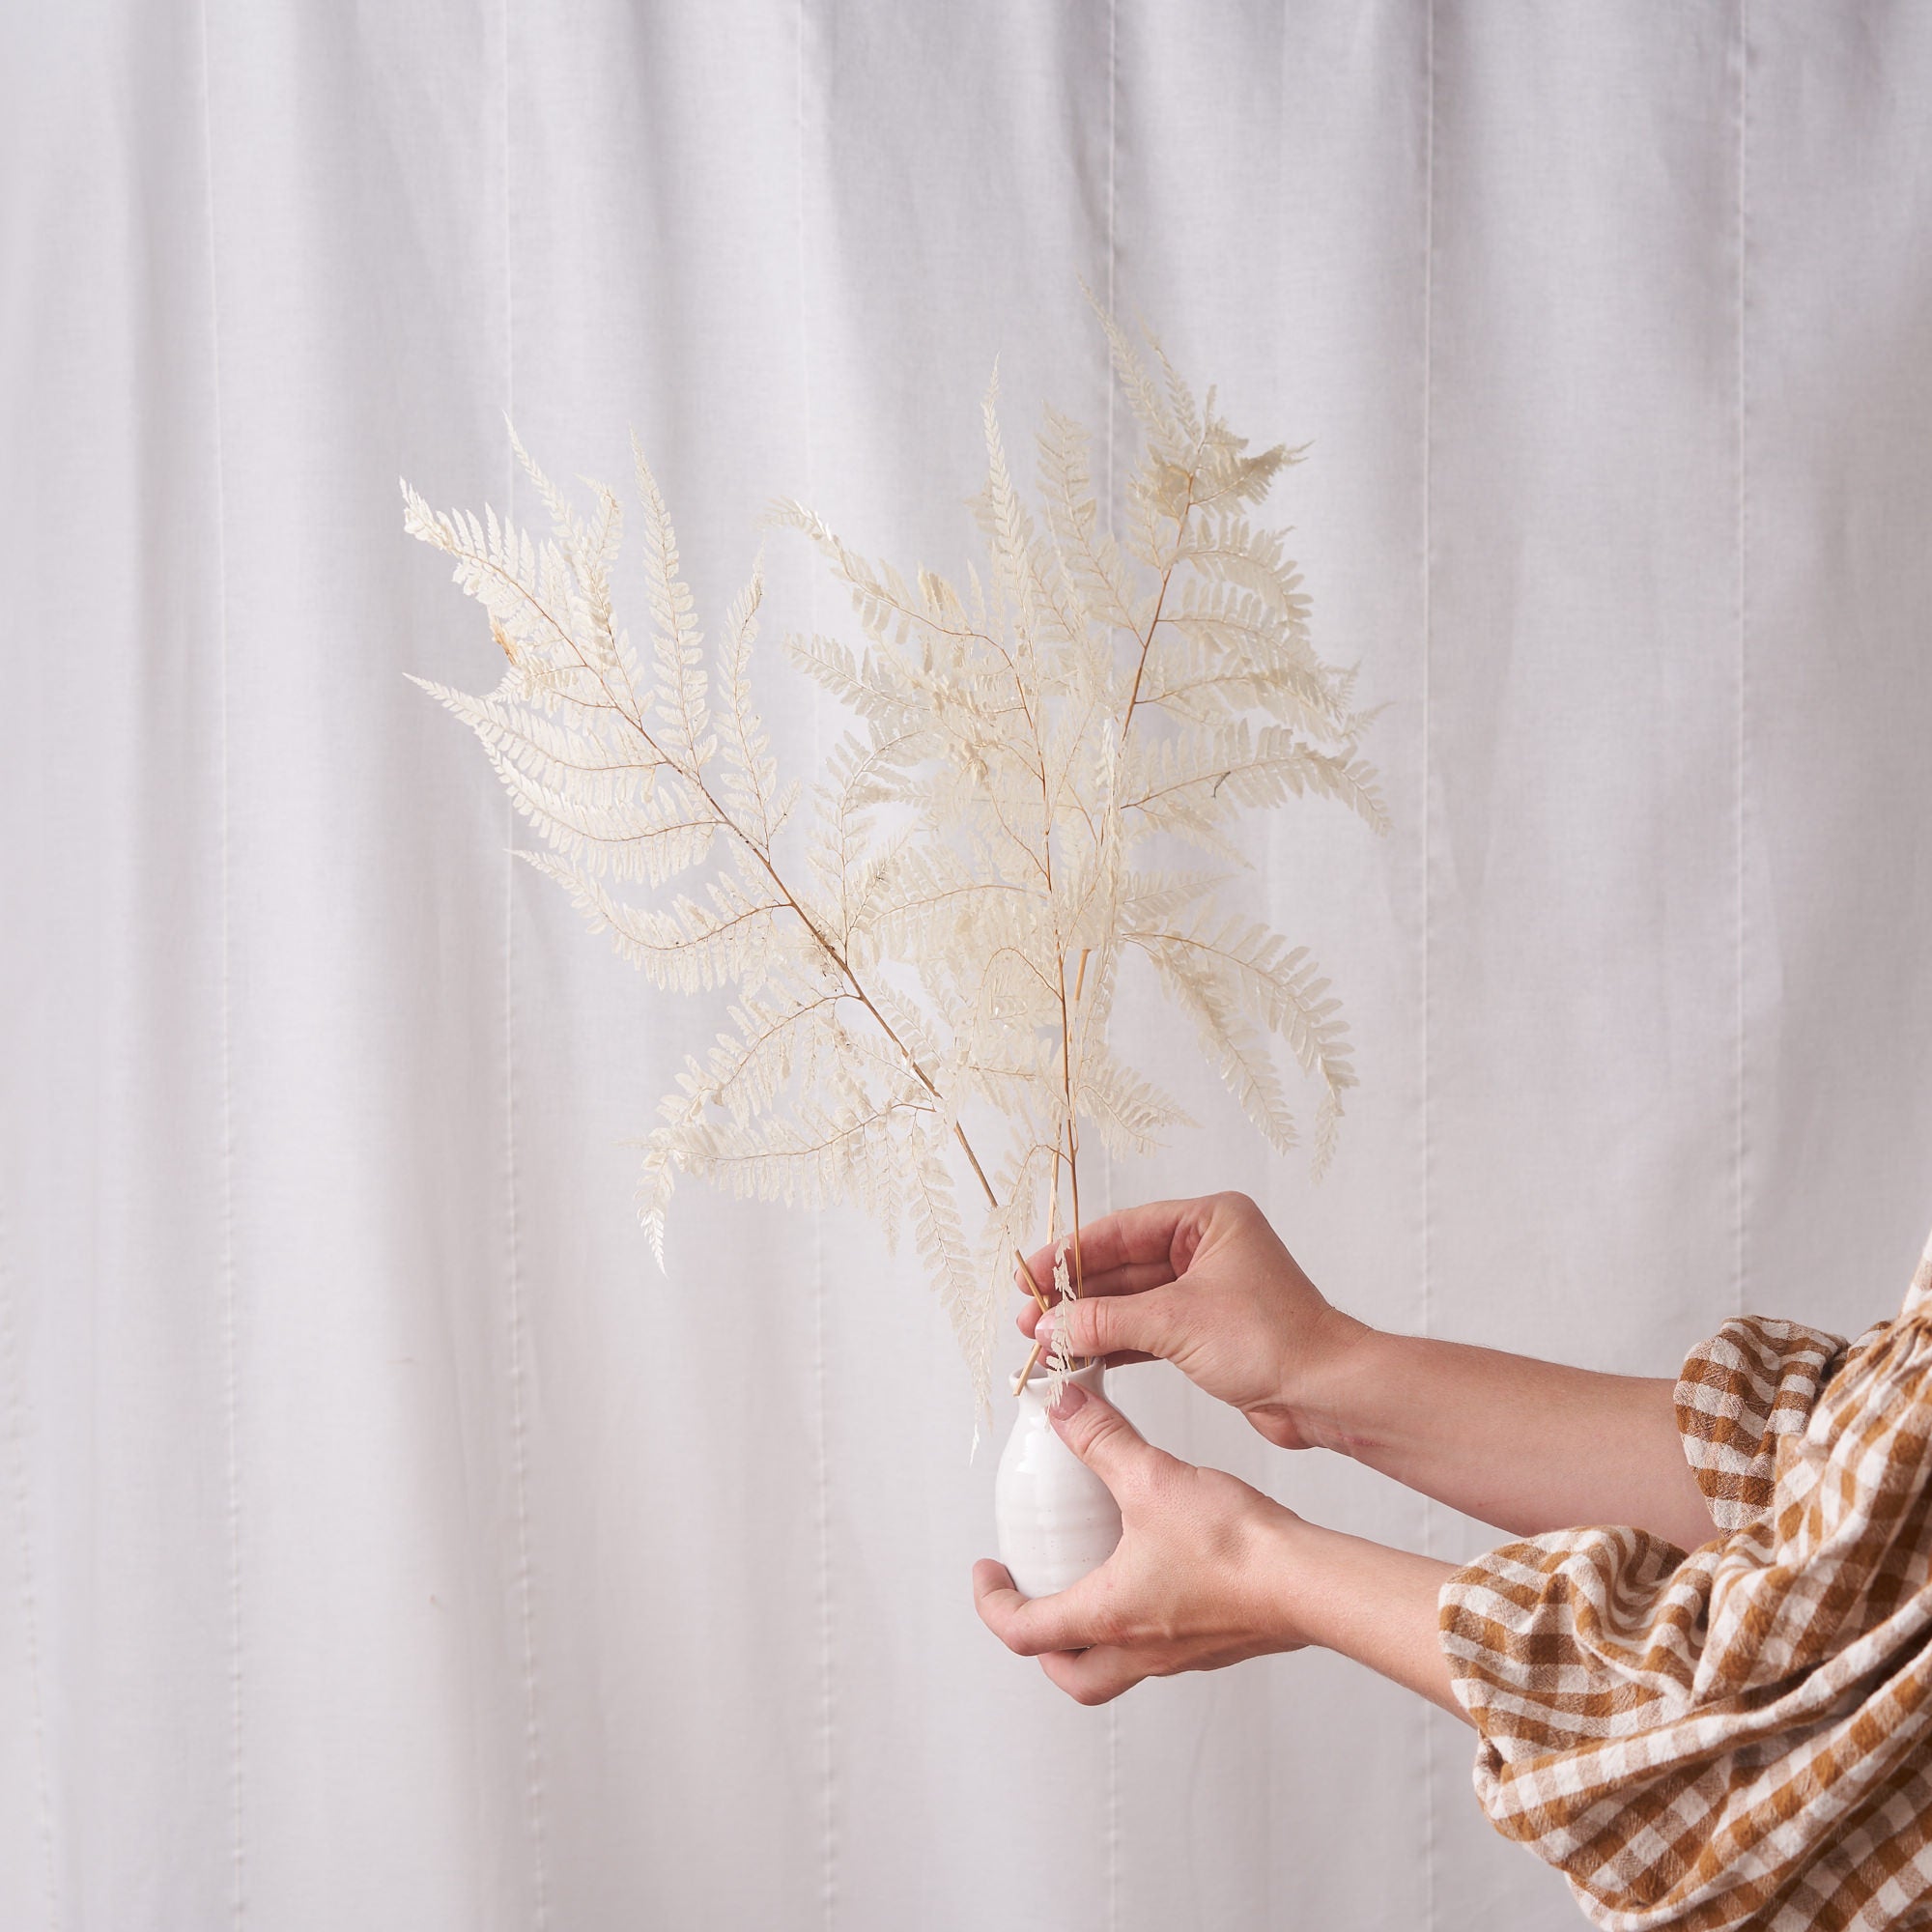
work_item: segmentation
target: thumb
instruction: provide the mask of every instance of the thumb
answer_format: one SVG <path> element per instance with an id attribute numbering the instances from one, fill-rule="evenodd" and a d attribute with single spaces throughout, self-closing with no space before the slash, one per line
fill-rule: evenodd
<path id="1" fill-rule="evenodd" d="M 1069 1382 L 1049 1416 L 1055 1430 L 1074 1454 L 1099 1476 L 1116 1495 L 1144 1477 L 1161 1453 L 1151 1446 L 1122 1412 L 1101 1397 Z"/>
<path id="2" fill-rule="evenodd" d="M 1174 1350 L 1176 1338 L 1171 1298 L 1160 1289 L 1126 1294 L 1092 1294 L 1059 1301 L 1037 1324 L 1036 1335 L 1050 1341 L 1055 1333 L 1063 1336 L 1067 1356 L 1108 1359 L 1168 1357 Z"/>

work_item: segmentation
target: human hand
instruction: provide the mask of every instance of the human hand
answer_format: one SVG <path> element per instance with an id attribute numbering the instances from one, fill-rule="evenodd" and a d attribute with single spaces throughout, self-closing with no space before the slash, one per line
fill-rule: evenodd
<path id="1" fill-rule="evenodd" d="M 1239 1193 L 1221 1193 L 1192 1200 L 1156 1202 L 1119 1211 L 1081 1229 L 1082 1294 L 1050 1310 L 1052 1321 L 1064 1323 L 1070 1355 L 1103 1357 L 1111 1366 L 1159 1357 L 1171 1361 L 1205 1392 L 1239 1409 L 1265 1438 L 1283 1448 L 1306 1448 L 1320 1441 L 1313 1409 L 1325 1378 L 1355 1342 L 1372 1331 L 1329 1304 L 1294 1261 L 1253 1200 Z M 1053 1248 L 1030 1256 L 1027 1266 L 1043 1286 L 1052 1279 Z M 1018 1320 L 1024 1332 L 1034 1337 L 1043 1318 L 1030 1297 Z"/>
<path id="2" fill-rule="evenodd" d="M 1064 1592 L 1032 1601 L 1020 1595 L 1003 1565 L 983 1559 L 974 1567 L 975 1601 L 982 1621 L 1018 1655 L 1037 1657 L 1046 1675 L 1079 1703 L 1104 1704 L 1146 1677 L 1215 1668 L 1260 1655 L 1297 1648 L 1304 1642 L 1288 1610 L 1289 1545 L 1301 1520 L 1233 1475 L 1188 1464 L 1148 1444 L 1105 1399 L 1069 1385 L 1052 1418 L 1067 1445 L 1107 1483 L 1122 1512 L 1122 1539 L 1105 1563 Z"/>

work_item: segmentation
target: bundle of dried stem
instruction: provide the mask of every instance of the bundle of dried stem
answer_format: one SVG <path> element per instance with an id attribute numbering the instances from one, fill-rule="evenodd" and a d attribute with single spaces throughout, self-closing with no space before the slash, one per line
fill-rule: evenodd
<path id="1" fill-rule="evenodd" d="M 1297 1138 L 1268 1037 L 1278 1037 L 1320 1087 L 1314 1161 L 1325 1166 L 1353 1072 L 1340 1006 L 1304 949 L 1216 903 L 1225 873 L 1147 863 L 1159 844 L 1244 864 L 1228 832 L 1236 814 L 1309 795 L 1339 801 L 1379 831 L 1387 827 L 1349 671 L 1320 660 L 1281 531 L 1255 527 L 1248 514 L 1300 451 L 1247 452 L 1208 398 L 1198 404 L 1150 335 L 1160 379 L 1104 314 L 1113 365 L 1142 433 L 1121 544 L 1103 531 L 1090 481 L 1087 430 L 1050 410 L 1037 438 L 1037 513 L 1011 481 L 991 389 L 984 407 L 988 475 L 974 507 L 988 557 L 961 589 L 922 568 L 913 582 L 854 554 L 806 506 L 781 501 L 770 520 L 806 535 L 850 592 L 864 644 L 818 634 L 786 638 L 790 660 L 856 715 L 808 802 L 781 779 L 752 692 L 762 565 L 730 610 L 723 646 L 708 661 L 663 497 L 639 456 L 652 643 L 648 675 L 615 619 L 611 583 L 622 515 L 610 489 L 580 512 L 516 446 L 553 523 L 541 539 L 484 515 L 436 513 L 405 484 L 406 529 L 452 556 L 456 582 L 485 606 L 508 667 L 487 696 L 415 680 L 474 728 L 514 801 L 549 848 L 526 853 L 659 985 L 689 992 L 730 986 L 729 1029 L 685 1068 L 643 1145 L 641 1214 L 662 1265 L 666 1208 L 680 1171 L 753 1195 L 810 1205 L 854 1198 L 894 1232 L 908 1217 L 983 1400 L 999 1309 L 1015 1262 L 1043 1308 L 1049 1295 L 1020 1256 L 1044 1206 L 1058 1294 L 1081 1289 L 1079 1157 L 1087 1125 L 1117 1154 L 1147 1153 L 1186 1116 L 1115 1051 L 1108 1025 L 1122 962 L 1140 958 L 1191 1017 L 1213 1067 L 1271 1145 L 1287 1151 Z M 970 1240 L 956 1201 L 955 1159 L 983 1197 L 982 1229 Z M 652 906 L 647 893 L 695 874 L 700 883 Z"/>

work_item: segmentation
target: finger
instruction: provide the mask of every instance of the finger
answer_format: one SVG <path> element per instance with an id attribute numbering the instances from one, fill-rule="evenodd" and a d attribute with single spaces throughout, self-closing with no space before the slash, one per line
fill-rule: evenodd
<path id="1" fill-rule="evenodd" d="M 1128 1264 L 1097 1274 L 1089 1269 L 1083 1279 L 1080 1298 L 1140 1293 L 1176 1280 L 1174 1269 L 1165 1262 Z M 1020 1328 L 1031 1337 L 1042 1312 L 1029 1292 L 1017 1317 Z M 1049 1298 L 1056 1298 L 1048 1276 L 1042 1279 Z M 1019 1282 L 1025 1288 L 1025 1281 L 1022 1275 Z"/>
<path id="2" fill-rule="evenodd" d="M 1167 1259 L 1175 1227 L 1191 1203 L 1184 1201 L 1151 1203 L 1117 1211 L 1082 1226 L 1080 1233 L 1080 1261 L 1083 1277 L 1133 1263 L 1156 1263 Z M 1028 1264 L 1043 1288 L 1049 1286 L 1059 1240 L 1045 1245 L 1028 1257 Z M 1069 1266 L 1073 1258 L 1068 1241 Z"/>
<path id="3" fill-rule="evenodd" d="M 1010 1574 L 1004 1565 L 992 1559 L 981 1558 L 973 1565 L 972 1577 L 976 1607 L 980 1607 L 983 1618 L 983 1601 L 990 1593 L 1014 1589 Z"/>
<path id="4" fill-rule="evenodd" d="M 1070 1382 L 1064 1390 L 1059 1405 L 1048 1413 L 1053 1427 L 1073 1453 L 1099 1476 L 1118 1500 L 1139 1488 L 1161 1463 L 1172 1460 L 1145 1441 L 1127 1418 L 1103 1398 Z"/>
<path id="5" fill-rule="evenodd" d="M 1048 1344 L 1057 1336 L 1070 1358 L 1102 1358 L 1112 1363 L 1168 1357 L 1178 1350 L 1183 1334 L 1173 1299 L 1163 1289 L 1126 1296 L 1084 1296 L 1058 1304 L 1044 1317 L 1036 1316 L 1035 1333 L 1045 1330 Z"/>
<path id="6" fill-rule="evenodd" d="M 1166 1358 L 1150 1352 L 1129 1350 L 1116 1350 L 1102 1354 L 1089 1352 L 1083 1358 L 1077 1346 L 1069 1345 L 1071 1349 L 1070 1359 L 1078 1361 L 1083 1359 L 1090 1364 L 1095 1360 L 1108 1368 L 1118 1368 Z M 1051 1329 L 1049 1325 L 1047 1338 L 1039 1343 L 1043 1358 L 1051 1340 Z"/>
<path id="7" fill-rule="evenodd" d="M 1176 1233 L 1184 1219 L 1202 1204 L 1194 1200 L 1173 1200 L 1149 1203 L 1117 1211 L 1081 1227 L 1080 1254 L 1083 1276 L 1101 1275 L 1118 1266 L 1139 1263 L 1168 1263 Z M 1028 1264 L 1044 1289 L 1050 1281 L 1056 1244 L 1049 1244 L 1028 1257 Z"/>
<path id="8" fill-rule="evenodd" d="M 1094 1706 L 1111 1701 L 1151 1674 L 1128 1652 L 1106 1644 L 1076 1652 L 1054 1652 L 1042 1654 L 1038 1661 L 1044 1672 L 1055 1685 L 1083 1705 Z"/>
<path id="9" fill-rule="evenodd" d="M 1076 1300 L 1060 1301 L 1047 1311 L 1029 1299 L 1015 1318 L 1023 1336 L 1047 1350 L 1063 1309 L 1068 1321 L 1068 1347 L 1074 1355 L 1105 1362 L 1109 1368 L 1124 1368 L 1128 1362 L 1154 1362 L 1177 1343 L 1173 1314 L 1167 1304 L 1147 1307 L 1141 1295 L 1118 1302 L 1088 1293 Z M 1122 1308 L 1120 1316 L 1077 1316 L 1073 1312 L 1090 1304 L 1095 1308 Z M 1151 1346 L 1158 1332 L 1163 1336 L 1158 1350 Z"/>
<path id="10" fill-rule="evenodd" d="M 1082 1649 L 1096 1634 L 1096 1616 L 1080 1585 L 1052 1596 L 1030 1600 L 1018 1593 L 1006 1567 L 983 1558 L 975 1565 L 973 1576 L 976 1608 L 989 1630 L 1019 1656 L 1036 1656 L 1048 1651 Z"/>

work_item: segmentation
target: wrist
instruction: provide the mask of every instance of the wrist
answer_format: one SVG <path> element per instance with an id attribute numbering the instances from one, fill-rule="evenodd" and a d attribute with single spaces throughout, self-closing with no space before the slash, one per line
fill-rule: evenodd
<path id="1" fill-rule="evenodd" d="M 1454 1693 L 1449 1667 L 1440 1644 L 1438 1609 L 1441 1587 L 1455 1572 L 1455 1565 L 1296 1520 L 1282 1544 L 1284 1568 L 1278 1626 L 1289 1646 L 1321 1647 L 1366 1665 L 1424 1696 L 1465 1722 L 1469 1720 Z"/>
<path id="2" fill-rule="evenodd" d="M 1311 1562 L 1319 1558 L 1321 1531 L 1289 1510 L 1279 1507 L 1258 1529 L 1248 1567 L 1250 1603 L 1248 1620 L 1252 1628 L 1265 1638 L 1268 1649 L 1282 1651 L 1302 1648 L 1312 1641 L 1306 1630 Z"/>
<path id="3" fill-rule="evenodd" d="M 1323 1307 L 1309 1345 L 1301 1349 L 1283 1382 L 1283 1407 L 1293 1418 L 1298 1446 L 1323 1448 L 1351 1455 L 1362 1436 L 1362 1418 L 1357 1414 L 1360 1393 L 1368 1384 L 1359 1366 L 1378 1338 L 1377 1329 L 1332 1306 Z"/>

